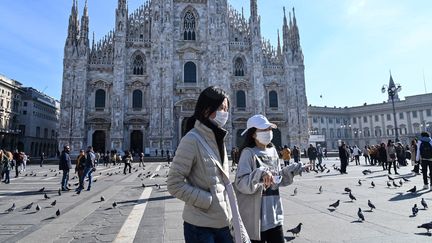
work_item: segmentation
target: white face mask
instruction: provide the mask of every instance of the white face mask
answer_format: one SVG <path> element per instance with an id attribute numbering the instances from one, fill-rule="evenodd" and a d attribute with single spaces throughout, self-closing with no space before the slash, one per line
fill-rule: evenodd
<path id="1" fill-rule="evenodd" d="M 216 111 L 216 116 L 213 120 L 217 125 L 221 127 L 225 125 L 228 120 L 229 114 L 229 112 L 220 111 Z"/>
<path id="2" fill-rule="evenodd" d="M 256 132 L 256 138 L 260 144 L 266 145 L 270 144 L 273 138 L 273 133 L 271 129 L 270 131 L 266 131 Z"/>

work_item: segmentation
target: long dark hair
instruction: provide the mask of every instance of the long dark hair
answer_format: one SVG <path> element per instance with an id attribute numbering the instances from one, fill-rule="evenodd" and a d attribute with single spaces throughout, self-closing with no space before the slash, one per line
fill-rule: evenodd
<path id="1" fill-rule="evenodd" d="M 201 92 L 198 98 L 193 116 L 187 120 L 186 128 L 186 132 L 190 131 L 194 126 L 196 119 L 205 124 L 210 114 L 218 110 L 218 109 L 225 99 L 228 99 L 228 107 L 230 107 L 230 104 L 228 96 L 226 92 L 220 88 L 215 86 L 210 86 Z"/>
<path id="2" fill-rule="evenodd" d="M 240 149 L 239 153 L 241 154 L 244 148 L 252 148 L 256 146 L 255 138 L 253 136 L 257 129 L 258 128 L 253 127 L 248 129 L 245 135 L 245 139 Z M 271 143 L 270 143 L 266 146 L 268 147 L 272 147 L 275 146 Z"/>

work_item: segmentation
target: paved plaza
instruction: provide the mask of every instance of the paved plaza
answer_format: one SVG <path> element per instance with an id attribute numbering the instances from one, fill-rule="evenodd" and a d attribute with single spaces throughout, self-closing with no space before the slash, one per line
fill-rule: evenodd
<path id="1" fill-rule="evenodd" d="M 169 168 L 167 163 L 146 163 L 145 168 L 134 165 L 132 174 L 123 175 L 122 167 L 116 166 L 107 167 L 99 166 L 94 174 L 94 183 L 91 191 L 83 191 L 79 196 L 72 191 L 62 193 L 59 197 L 58 192 L 61 176 L 56 165 L 46 165 L 42 168 L 31 164 L 19 178 L 12 179 L 10 185 L 0 184 L 0 242 L 179 242 L 183 242 L 182 217 L 183 203 L 169 195 L 166 189 L 166 175 Z M 342 175 L 332 168 L 333 163 L 339 166 L 338 160 L 330 158 L 324 162 L 331 172 L 319 173 L 313 172 L 297 177 L 293 185 L 281 189 L 285 214 L 284 230 L 295 227 L 300 221 L 303 225 L 300 235 L 294 238 L 291 233 L 286 233 L 286 241 L 295 242 L 432 242 L 432 236 L 426 234 L 426 230 L 417 228 L 421 224 L 432 221 L 432 209 L 423 210 L 420 202 L 422 198 L 432 207 L 432 190 L 422 190 L 421 176 L 415 176 L 410 172 L 411 166 L 400 168 L 400 176 L 392 175 L 398 186 L 401 177 L 408 179 L 401 187 L 387 187 L 388 176 L 379 166 L 348 166 L 348 174 Z M 357 200 L 352 202 L 343 188 L 349 187 Z M 362 209 L 365 218 L 365 222 L 359 222 L 357 214 L 358 208 Z M 411 208 L 416 203 L 420 210 L 417 216 L 412 216 Z M 334 211 L 328 206 L 340 199 L 340 206 Z M 9 214 L 5 212 L 14 202 L 17 208 Z M 368 199 L 376 206 L 376 210 L 370 211 L 368 205 Z M 405 192 L 414 186 L 421 190 L 416 193 Z M 30 202 L 34 203 L 30 210 L 22 210 Z M 44 192 L 38 192 L 43 186 L 49 199 L 44 199 Z M 373 173 L 366 175 L 361 173 L 367 168 Z M 73 189 L 77 179 L 73 179 L 70 183 Z M 294 197 L 293 193 L 296 187 L 298 192 Z M 56 216 L 56 210 L 60 210 L 60 216 Z M 321 185 L 324 192 L 318 193 Z M 42 210 L 36 211 L 37 204 Z M 375 188 L 370 187 L 373 180 Z M 50 206 L 55 199 L 56 205 Z M 362 185 L 357 184 L 360 178 Z M 117 206 L 113 207 L 115 201 Z"/>

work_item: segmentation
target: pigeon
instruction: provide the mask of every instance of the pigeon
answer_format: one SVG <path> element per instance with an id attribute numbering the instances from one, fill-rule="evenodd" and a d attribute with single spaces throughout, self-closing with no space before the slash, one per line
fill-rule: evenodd
<path id="1" fill-rule="evenodd" d="M 97 182 L 97 179 L 94 179 L 93 182 Z"/>
<path id="2" fill-rule="evenodd" d="M 399 182 L 400 188 L 403 184 L 403 181 L 401 179 Z"/>
<path id="3" fill-rule="evenodd" d="M 300 234 L 302 223 L 299 223 L 295 228 L 287 230 L 287 232 L 291 232 L 293 235 L 298 236 L 299 232 Z"/>
<path id="4" fill-rule="evenodd" d="M 43 188 L 42 188 L 37 192 L 44 192 L 45 188 L 44 186 Z"/>
<path id="5" fill-rule="evenodd" d="M 102 195 L 100 199 L 101 203 L 103 201 L 105 201 L 105 199 Z"/>
<path id="6" fill-rule="evenodd" d="M 81 190 L 78 190 L 76 193 L 78 196 L 81 192 Z"/>
<path id="7" fill-rule="evenodd" d="M 54 176 L 55 178 L 57 176 L 57 172 Z"/>
<path id="8" fill-rule="evenodd" d="M 428 206 L 425 200 L 423 199 L 425 198 L 422 198 L 421 203 L 425 210 L 426 209 L 428 208 Z"/>
<path id="9" fill-rule="evenodd" d="M 343 190 L 348 193 L 351 192 L 351 189 L 347 187 Z"/>
<path id="10" fill-rule="evenodd" d="M 15 203 L 13 203 L 11 207 L 6 210 L 5 211 L 5 212 L 10 213 L 14 211 L 16 207 Z"/>
<path id="11" fill-rule="evenodd" d="M 61 214 L 59 208 L 56 212 L 56 216 L 59 217 L 60 215 Z"/>
<path id="12" fill-rule="evenodd" d="M 143 183 L 142 182 L 142 187 L 145 188 L 147 186 Z"/>
<path id="13" fill-rule="evenodd" d="M 415 193 L 416 191 L 416 186 L 414 186 L 414 187 L 407 191 L 408 192 Z"/>
<path id="14" fill-rule="evenodd" d="M 47 177 L 48 174 L 45 174 L 44 177 Z"/>
<path id="15" fill-rule="evenodd" d="M 417 203 L 416 205 L 415 203 L 412 209 L 412 215 L 415 216 L 416 216 L 419 210 L 417 207 Z"/>
<path id="16" fill-rule="evenodd" d="M 296 196 L 298 191 L 297 188 L 295 188 L 293 194 L 293 196 Z"/>
<path id="17" fill-rule="evenodd" d="M 45 192 L 44 197 L 46 199 L 50 199 L 50 198 Z"/>
<path id="18" fill-rule="evenodd" d="M 321 194 L 323 190 L 321 185 L 319 188 L 319 193 Z"/>
<path id="19" fill-rule="evenodd" d="M 59 187 L 58 192 L 58 196 L 61 196 L 61 189 Z"/>
<path id="20" fill-rule="evenodd" d="M 392 183 L 394 187 L 401 187 L 399 186 L 395 183 L 395 182 L 394 180 Z"/>
<path id="21" fill-rule="evenodd" d="M 350 192 L 349 195 L 350 200 L 351 198 L 351 201 L 356 200 L 355 196 Z"/>
<path id="22" fill-rule="evenodd" d="M 392 177 L 388 175 L 388 179 L 392 181 L 395 179 L 393 178 Z"/>
<path id="23" fill-rule="evenodd" d="M 389 181 L 387 181 L 387 187 L 391 187 L 391 185 Z"/>
<path id="24" fill-rule="evenodd" d="M 33 207 L 33 202 L 31 202 L 31 203 L 24 207 L 23 210 L 27 210 L 31 209 L 32 205 Z"/>
<path id="25" fill-rule="evenodd" d="M 328 169 L 326 173 L 330 173 L 330 169 Z"/>
<path id="26" fill-rule="evenodd" d="M 361 186 L 362 184 L 360 178 L 358 181 L 358 185 Z"/>
<path id="27" fill-rule="evenodd" d="M 427 231 L 428 234 L 430 229 L 431 231 L 432 227 L 432 222 L 428 222 L 430 223 L 426 223 L 419 226 L 416 228 L 425 228 Z"/>
<path id="28" fill-rule="evenodd" d="M 359 208 L 357 214 L 360 220 L 363 221 L 365 220 L 364 216 L 362 212 L 361 208 Z"/>
<path id="29" fill-rule="evenodd" d="M 117 207 L 117 203 L 114 201 L 112 205 L 113 208 L 116 208 Z"/>
<path id="30" fill-rule="evenodd" d="M 41 208 L 37 203 L 36 207 L 36 211 L 40 211 L 41 209 Z"/>
<path id="31" fill-rule="evenodd" d="M 50 204 L 53 208 L 56 204 L 56 200 L 55 200 Z"/>
<path id="32" fill-rule="evenodd" d="M 372 180 L 371 185 L 374 189 L 375 185 L 375 184 Z"/>
<path id="33" fill-rule="evenodd" d="M 334 203 L 329 205 L 329 207 L 337 208 L 339 206 L 340 200 L 338 200 Z"/>
<path id="34" fill-rule="evenodd" d="M 368 206 L 369 206 L 371 211 L 374 211 L 372 210 L 377 208 L 373 205 L 375 204 L 371 204 L 373 203 L 369 200 L 368 201 Z"/>

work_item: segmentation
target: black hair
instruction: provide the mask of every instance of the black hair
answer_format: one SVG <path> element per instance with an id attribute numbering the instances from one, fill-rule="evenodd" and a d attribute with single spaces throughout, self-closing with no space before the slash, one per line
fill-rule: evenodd
<path id="1" fill-rule="evenodd" d="M 241 154 L 244 148 L 252 148 L 256 146 L 255 138 L 253 136 L 257 129 L 258 128 L 253 127 L 248 129 L 245 135 L 245 138 L 243 143 L 240 149 L 239 153 Z M 268 147 L 272 147 L 275 146 L 271 143 L 270 143 L 266 146 Z"/>
<path id="2" fill-rule="evenodd" d="M 427 132 L 422 132 L 421 135 L 421 137 L 430 137 L 430 134 Z"/>
<path id="3" fill-rule="evenodd" d="M 186 133 L 191 130 L 194 126 L 196 119 L 205 124 L 208 124 L 208 118 L 210 114 L 218 110 L 218 109 L 225 99 L 228 99 L 228 107 L 230 107 L 230 104 L 228 96 L 226 92 L 220 88 L 215 86 L 210 86 L 203 90 L 200 94 L 198 98 L 193 116 L 187 120 L 186 129 Z"/>

